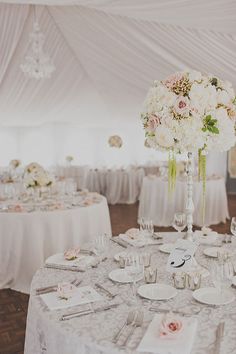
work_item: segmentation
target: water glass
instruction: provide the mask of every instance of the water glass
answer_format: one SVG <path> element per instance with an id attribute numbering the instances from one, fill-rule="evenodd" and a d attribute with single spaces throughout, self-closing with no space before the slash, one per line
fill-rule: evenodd
<path id="1" fill-rule="evenodd" d="M 235 236 L 236 236 L 236 217 L 232 217 L 230 231 L 231 229 L 231 233 Z"/>
<path id="2" fill-rule="evenodd" d="M 140 257 L 145 268 L 148 267 L 150 267 L 151 259 L 151 254 L 146 252 L 147 253 L 142 253 L 140 256 Z"/>
<path id="3" fill-rule="evenodd" d="M 232 285 L 232 279 L 234 274 L 234 270 L 232 262 L 228 261 L 224 262 L 214 261 L 211 265 L 211 275 L 214 286 L 221 291 L 228 288 Z"/>
<path id="4" fill-rule="evenodd" d="M 135 304 L 137 303 L 137 281 L 143 279 L 144 273 L 144 266 L 141 259 L 140 260 L 140 255 L 136 253 L 132 253 L 128 255 L 126 259 L 126 265 L 125 269 L 127 273 L 132 280 L 132 299 Z"/>
<path id="5" fill-rule="evenodd" d="M 99 235 L 96 239 L 95 237 L 94 246 L 95 250 L 98 255 L 102 256 L 106 256 L 107 252 L 108 254 L 109 246 L 109 242 L 110 238 L 105 234 L 100 236 Z"/>
<path id="6" fill-rule="evenodd" d="M 174 216 L 173 224 L 172 225 L 179 233 L 184 230 L 187 224 L 186 217 L 187 216 L 183 213 L 175 213 Z"/>

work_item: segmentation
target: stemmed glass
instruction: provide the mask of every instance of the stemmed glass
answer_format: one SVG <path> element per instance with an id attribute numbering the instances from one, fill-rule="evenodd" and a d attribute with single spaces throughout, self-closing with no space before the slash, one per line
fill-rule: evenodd
<path id="1" fill-rule="evenodd" d="M 144 266 L 141 257 L 138 255 L 140 254 L 132 253 L 128 255 L 127 256 L 126 261 L 126 265 L 125 269 L 127 273 L 132 280 L 132 299 L 131 299 L 134 304 L 137 305 L 137 281 L 141 280 L 144 276 Z"/>
<path id="2" fill-rule="evenodd" d="M 232 217 L 230 231 L 231 229 L 231 233 L 235 236 L 236 236 L 236 217 Z"/>
<path id="3" fill-rule="evenodd" d="M 110 237 L 106 234 L 99 236 L 94 240 L 94 247 L 98 256 L 105 257 L 107 257 L 109 246 Z"/>
<path id="4" fill-rule="evenodd" d="M 139 221 L 140 229 L 139 227 L 141 235 L 146 236 L 148 236 L 153 235 L 154 231 L 154 227 L 153 222 L 152 220 L 144 219 L 146 218 L 141 218 Z"/>
<path id="5" fill-rule="evenodd" d="M 214 261 L 211 266 L 211 273 L 212 281 L 216 289 L 218 289 L 220 293 L 220 298 L 222 302 L 223 300 L 223 290 L 230 288 L 232 284 L 232 280 L 234 273 L 234 269 L 233 265 L 231 261 L 217 260 L 219 261 Z"/>
<path id="6" fill-rule="evenodd" d="M 181 233 L 185 228 L 187 224 L 186 219 L 186 214 L 178 212 L 174 214 L 174 218 L 172 226 L 179 232 L 177 233 Z"/>

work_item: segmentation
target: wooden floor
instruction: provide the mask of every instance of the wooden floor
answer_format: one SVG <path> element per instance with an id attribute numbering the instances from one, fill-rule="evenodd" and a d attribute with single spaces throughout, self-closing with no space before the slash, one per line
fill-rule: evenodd
<path id="1" fill-rule="evenodd" d="M 0 290 L 0 354 L 23 354 L 23 353 L 26 319 L 28 302 L 28 296 L 8 289 Z M 128 228 L 137 226 L 137 217 L 138 203 L 131 205 L 120 205 L 110 206 L 110 212 L 112 224 L 113 235 L 116 235 L 127 230 Z M 230 215 L 236 215 L 236 195 L 232 196 L 229 196 L 229 203 Z M 220 224 L 211 228 L 221 233 L 229 232 L 229 221 L 225 224 Z M 164 231 L 172 228 L 158 228 L 159 231 L 163 230 Z"/>

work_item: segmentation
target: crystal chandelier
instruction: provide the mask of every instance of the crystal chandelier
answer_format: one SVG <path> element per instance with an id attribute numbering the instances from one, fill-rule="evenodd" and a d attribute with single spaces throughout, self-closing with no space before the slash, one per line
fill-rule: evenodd
<path id="1" fill-rule="evenodd" d="M 33 31 L 31 32 L 29 37 L 31 46 L 28 55 L 26 55 L 24 64 L 19 65 L 24 74 L 30 78 L 37 79 L 50 78 L 52 73 L 56 70 L 52 60 L 48 54 L 44 53 L 43 47 L 45 40 L 45 36 L 40 30 L 39 24 L 35 18 L 33 25 Z"/>

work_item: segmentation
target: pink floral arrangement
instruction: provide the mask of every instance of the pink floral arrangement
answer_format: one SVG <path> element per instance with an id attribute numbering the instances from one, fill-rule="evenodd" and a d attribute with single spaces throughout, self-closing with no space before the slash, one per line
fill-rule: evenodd
<path id="1" fill-rule="evenodd" d="M 78 246 L 77 248 L 73 248 L 68 250 L 64 253 L 64 258 L 67 260 L 76 260 L 74 259 L 78 258 L 80 252 L 80 248 Z"/>
<path id="2" fill-rule="evenodd" d="M 159 331 L 160 337 L 170 338 L 173 338 L 179 334 L 182 330 L 183 328 L 183 324 L 180 319 L 172 317 L 174 316 L 171 313 L 167 315 L 162 319 L 160 327 L 160 333 Z"/>

